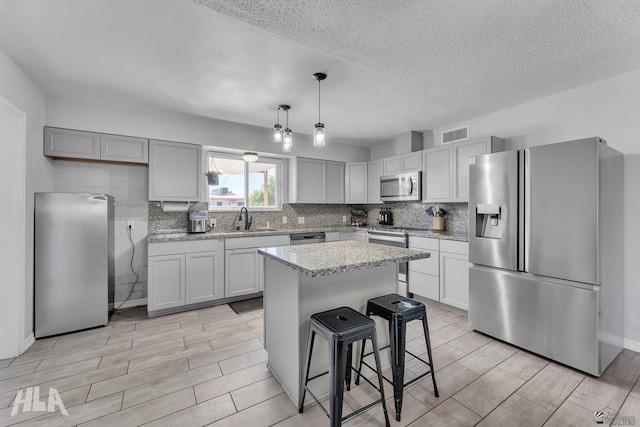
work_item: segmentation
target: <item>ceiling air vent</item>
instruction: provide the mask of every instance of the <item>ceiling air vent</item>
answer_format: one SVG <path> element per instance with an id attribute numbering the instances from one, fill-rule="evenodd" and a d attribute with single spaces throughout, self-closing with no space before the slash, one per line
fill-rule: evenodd
<path id="1" fill-rule="evenodd" d="M 467 125 L 462 127 L 444 132 L 442 132 L 442 144 L 451 143 L 470 139 L 469 138 L 469 126 Z"/>

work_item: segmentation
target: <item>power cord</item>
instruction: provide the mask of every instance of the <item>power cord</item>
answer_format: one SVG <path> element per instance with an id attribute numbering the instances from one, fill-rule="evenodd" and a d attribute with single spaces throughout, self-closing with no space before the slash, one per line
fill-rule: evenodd
<path id="1" fill-rule="evenodd" d="M 132 247 L 132 253 L 130 261 L 130 268 L 136 278 L 134 282 L 128 295 L 118 308 L 114 309 L 117 311 L 128 301 L 131 296 L 136 285 L 139 279 L 138 274 L 134 271 L 133 266 L 133 260 L 135 252 L 135 246 L 131 234 L 132 230 L 132 226 L 128 224 L 127 229 L 127 234 Z"/>

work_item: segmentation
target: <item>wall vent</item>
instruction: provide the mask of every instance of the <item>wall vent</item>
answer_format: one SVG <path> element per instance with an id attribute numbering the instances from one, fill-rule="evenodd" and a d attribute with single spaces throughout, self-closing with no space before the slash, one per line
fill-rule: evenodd
<path id="1" fill-rule="evenodd" d="M 450 143 L 467 140 L 469 139 L 469 126 L 467 125 L 462 127 L 444 132 L 442 132 L 441 137 L 441 143 L 444 144 Z"/>

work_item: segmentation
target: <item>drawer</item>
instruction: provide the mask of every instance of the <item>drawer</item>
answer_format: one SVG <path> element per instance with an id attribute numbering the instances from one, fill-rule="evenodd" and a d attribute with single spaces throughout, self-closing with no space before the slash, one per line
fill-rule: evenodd
<path id="1" fill-rule="evenodd" d="M 439 295 L 440 289 L 438 277 L 413 271 L 409 271 L 409 277 L 408 281 L 409 285 L 409 291 L 420 296 L 428 298 L 439 302 Z"/>
<path id="2" fill-rule="evenodd" d="M 429 251 L 431 257 L 427 258 L 409 262 L 408 270 L 430 275 L 437 276 L 439 275 L 439 251 Z"/>
<path id="3" fill-rule="evenodd" d="M 290 244 L 290 238 L 288 234 L 286 235 L 260 236 L 252 237 L 242 237 L 225 239 L 225 245 L 226 249 L 258 248 L 260 247 L 287 246 Z"/>
<path id="4" fill-rule="evenodd" d="M 222 250 L 224 247 L 222 239 L 205 239 L 201 240 L 192 240 L 168 242 L 156 242 L 148 244 L 148 256 L 153 256 L 197 252 L 213 251 Z"/>
<path id="5" fill-rule="evenodd" d="M 413 236 L 409 236 L 409 248 L 423 249 L 428 250 L 439 251 L 439 239 L 420 237 Z"/>
<path id="6" fill-rule="evenodd" d="M 469 250 L 468 249 L 469 247 L 468 242 L 464 242 L 448 240 L 442 240 L 440 243 L 440 251 L 443 252 L 454 253 L 464 255 L 468 255 Z"/>

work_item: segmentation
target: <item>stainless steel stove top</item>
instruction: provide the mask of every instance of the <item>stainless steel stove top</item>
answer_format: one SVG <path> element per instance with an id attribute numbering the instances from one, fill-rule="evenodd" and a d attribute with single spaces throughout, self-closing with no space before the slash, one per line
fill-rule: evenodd
<path id="1" fill-rule="evenodd" d="M 408 231 L 426 231 L 430 229 L 411 227 L 403 227 L 385 226 L 381 225 L 379 226 L 375 226 L 369 227 L 368 231 L 374 233 L 389 234 L 402 235 L 406 235 Z"/>

